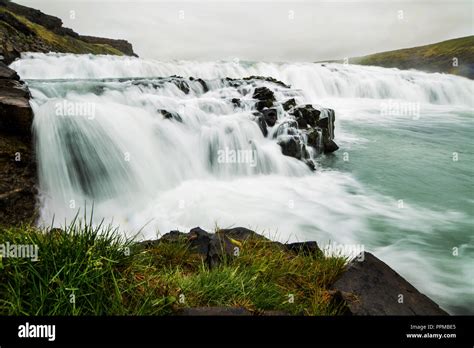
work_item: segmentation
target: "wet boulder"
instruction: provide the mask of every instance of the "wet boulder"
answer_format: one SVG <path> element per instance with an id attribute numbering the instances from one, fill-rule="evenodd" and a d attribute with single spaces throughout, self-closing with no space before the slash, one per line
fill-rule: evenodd
<path id="1" fill-rule="evenodd" d="M 322 133 L 320 129 L 318 132 L 318 130 L 314 128 L 310 128 L 307 132 L 306 134 L 307 136 L 307 144 L 312 147 L 318 150 L 320 150 L 320 143 L 322 146 Z"/>
<path id="2" fill-rule="evenodd" d="M 2 63 L 0 63 L 0 76 L 0 128 L 10 132 L 10 134 L 16 134 L 28 136 L 31 134 L 31 129 L 33 118 L 33 113 L 29 103 L 30 94 L 28 88 L 21 82 L 17 80 L 18 76 L 15 71 L 11 70 Z"/>
<path id="3" fill-rule="evenodd" d="M 232 98 L 231 101 L 233 105 L 237 107 L 241 107 L 241 100 L 238 98 Z"/>
<path id="4" fill-rule="evenodd" d="M 277 110 L 273 108 L 269 109 L 265 109 L 260 112 L 263 114 L 263 118 L 268 126 L 273 127 L 275 124 L 278 118 L 277 114 Z"/>
<path id="5" fill-rule="evenodd" d="M 324 153 L 331 153 L 336 151 L 340 148 L 339 147 L 333 140 L 329 140 L 324 143 Z"/>
<path id="6" fill-rule="evenodd" d="M 190 90 L 189 84 L 183 78 L 179 76 L 171 76 L 169 82 L 173 83 L 174 85 L 184 93 L 187 94 L 189 94 Z"/>
<path id="7" fill-rule="evenodd" d="M 190 77 L 189 79 L 190 81 L 194 81 L 198 82 L 201 86 L 203 90 L 204 93 L 207 93 L 209 90 L 209 88 L 204 80 L 200 78 L 196 78 Z"/>
<path id="8" fill-rule="evenodd" d="M 278 143 L 280 146 L 284 155 L 296 158 L 297 159 L 301 159 L 305 156 L 304 155 L 303 145 L 299 136 L 294 136 L 288 135 L 290 136 L 283 136 L 278 139 Z"/>
<path id="9" fill-rule="evenodd" d="M 295 118 L 298 123 L 298 127 L 301 129 L 305 129 L 309 126 L 314 128 L 316 126 L 319 119 L 320 111 L 315 109 L 312 105 L 308 104 L 306 105 L 293 108 L 291 113 Z"/>
<path id="10" fill-rule="evenodd" d="M 239 241 L 244 241 L 250 239 L 261 239 L 268 240 L 268 239 L 257 233 L 249 229 L 242 227 L 237 227 L 233 228 L 227 229 L 222 229 L 219 231 L 228 237 Z"/>
<path id="11" fill-rule="evenodd" d="M 339 149 L 338 145 L 334 141 L 335 117 L 334 110 L 330 109 L 324 109 L 316 125 L 322 130 L 322 137 L 323 149 L 324 153 L 331 153 Z"/>
<path id="12" fill-rule="evenodd" d="M 332 289 L 338 292 L 338 296 L 345 303 L 348 314 L 357 315 L 448 315 L 437 304 L 425 295 L 420 292 L 385 263 L 370 253 L 364 251 L 364 254 L 360 255 L 348 265 L 347 269 L 337 281 L 332 285 Z"/>
<path id="13" fill-rule="evenodd" d="M 264 76 L 250 76 L 242 79 L 242 80 L 246 81 L 253 80 L 257 80 L 270 82 L 279 86 L 288 89 L 292 87 L 272 77 Z"/>
<path id="14" fill-rule="evenodd" d="M 182 120 L 181 116 L 177 113 L 170 112 L 166 110 L 162 109 L 158 109 L 157 111 L 162 114 L 165 119 L 171 119 L 175 120 L 179 122 L 182 122 Z"/>
<path id="15" fill-rule="evenodd" d="M 266 87 L 259 87 L 255 88 L 254 93 L 252 97 L 257 100 L 256 105 L 255 104 L 256 109 L 260 111 L 264 109 L 265 108 L 269 108 L 273 106 L 273 102 L 275 101 L 275 97 L 273 91 Z"/>
<path id="16" fill-rule="evenodd" d="M 209 242 L 209 248 L 207 256 L 207 262 L 210 268 L 215 267 L 227 259 L 233 258 L 236 246 L 224 233 L 219 231 L 213 234 Z"/>
<path id="17" fill-rule="evenodd" d="M 4 63 L 0 62 L 0 79 L 2 79 L 19 80 L 19 76 L 18 75 L 14 70 L 10 68 L 6 65 Z"/>
<path id="18" fill-rule="evenodd" d="M 265 138 L 268 134 L 267 125 L 263 115 L 258 112 L 256 112 L 255 114 L 254 112 L 255 119 Z"/>
<path id="19" fill-rule="evenodd" d="M 287 111 L 295 107 L 296 105 L 296 100 L 294 98 L 290 98 L 292 99 L 289 99 L 283 103 L 282 104 L 283 109 L 286 111 Z"/>
<path id="20" fill-rule="evenodd" d="M 328 135 L 329 139 L 334 139 L 335 117 L 335 113 L 333 109 L 323 109 L 323 111 L 319 118 L 317 122 L 317 126 L 324 130 L 326 130 Z"/>
<path id="21" fill-rule="evenodd" d="M 191 248 L 196 252 L 206 257 L 207 257 L 209 250 L 209 244 L 213 235 L 204 230 L 199 227 L 194 227 L 196 228 L 191 229 L 187 237 Z"/>

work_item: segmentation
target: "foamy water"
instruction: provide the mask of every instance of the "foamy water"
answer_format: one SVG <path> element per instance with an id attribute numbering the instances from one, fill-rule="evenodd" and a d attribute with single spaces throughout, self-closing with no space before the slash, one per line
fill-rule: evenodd
<path id="1" fill-rule="evenodd" d="M 140 238 L 150 238 L 173 229 L 185 230 L 197 226 L 211 230 L 215 227 L 246 226 L 281 240 L 316 240 L 322 246 L 329 244 L 363 245 L 398 271 L 418 288 L 453 313 L 470 313 L 474 307 L 473 282 L 474 277 L 472 168 L 474 149 L 471 139 L 472 131 L 473 81 L 456 76 L 390 69 L 335 64 L 223 62 L 162 62 L 123 57 L 27 54 L 11 65 L 29 84 L 32 92 L 42 197 L 41 223 L 48 224 L 54 219 L 58 224 L 71 219 L 84 204 L 93 205 L 96 221 L 113 219 L 123 233 L 132 235 L 141 229 Z M 240 78 L 252 75 L 271 76 L 290 85 L 299 104 L 308 103 L 334 108 L 336 112 L 336 141 L 341 148 L 332 156 L 318 157 L 317 172 L 311 172 L 303 162 L 282 155 L 280 147 L 271 137 L 264 137 L 239 90 L 219 80 L 226 77 Z M 221 163 L 215 158 L 218 149 L 249 150 L 256 155 L 254 165 Z M 171 83 L 153 87 L 160 79 L 172 75 L 208 79 L 209 91 L 205 92 L 199 83 L 190 83 L 191 90 L 187 95 Z M 57 105 L 86 105 L 83 117 L 58 117 Z M 183 122 L 166 120 L 158 113 L 159 108 L 178 113 Z M 244 106 L 236 109 L 231 98 L 243 98 Z M 138 84 L 128 78 L 147 78 Z M 277 91 L 277 100 L 286 97 Z M 285 120 L 280 113 L 277 125 Z M 452 254 L 457 247 L 458 257 Z"/>

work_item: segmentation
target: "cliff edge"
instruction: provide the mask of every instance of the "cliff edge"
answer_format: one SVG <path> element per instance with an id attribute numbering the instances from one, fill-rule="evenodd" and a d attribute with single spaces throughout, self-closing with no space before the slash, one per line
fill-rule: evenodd
<path id="1" fill-rule="evenodd" d="M 130 43 L 125 40 L 107 39 L 88 36 L 82 36 L 75 32 L 71 29 L 63 27 L 63 23 L 61 19 L 44 13 L 38 10 L 4 0 L 0 0 L 0 55 L 2 55 L 4 63 L 8 65 L 20 56 L 22 52 L 52 52 L 86 54 L 103 54 L 136 56 Z"/>

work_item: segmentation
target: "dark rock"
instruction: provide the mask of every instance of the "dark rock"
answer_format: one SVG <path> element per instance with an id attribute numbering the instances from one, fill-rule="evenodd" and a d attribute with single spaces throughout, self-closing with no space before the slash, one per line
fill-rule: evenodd
<path id="1" fill-rule="evenodd" d="M 199 78 L 190 77 L 189 80 L 191 81 L 195 81 L 201 84 L 202 87 L 204 92 L 205 93 L 209 91 L 209 89 L 206 83 L 203 79 Z"/>
<path id="2" fill-rule="evenodd" d="M 38 24 L 54 32 L 61 33 L 60 29 L 61 29 L 63 24 L 62 20 L 56 17 L 49 15 L 45 14 L 38 10 L 11 2 L 7 1 L 0 3 L 5 6 L 8 10 L 16 14 L 24 17 L 30 21 L 34 23 Z"/>
<path id="3" fill-rule="evenodd" d="M 240 107 L 241 107 L 241 102 L 239 98 L 232 98 L 231 101 L 235 106 Z"/>
<path id="4" fill-rule="evenodd" d="M 281 81 L 277 80 L 276 79 L 272 77 L 256 76 L 249 76 L 251 77 L 247 77 L 243 78 L 244 82 L 246 80 L 261 80 L 273 83 L 287 89 L 291 88 L 292 87 L 286 84 Z"/>
<path id="5" fill-rule="evenodd" d="M 162 236 L 159 240 L 163 242 L 176 242 L 181 240 L 187 237 L 187 234 L 176 230 L 174 230 Z"/>
<path id="6" fill-rule="evenodd" d="M 324 143 L 324 153 L 331 153 L 339 149 L 339 147 L 333 140 L 329 140 Z"/>
<path id="7" fill-rule="evenodd" d="M 207 257 L 209 250 L 209 246 L 211 239 L 213 235 L 205 231 L 198 227 L 194 227 L 196 228 L 191 229 L 188 236 L 188 240 L 192 249 L 196 252 L 206 257 Z"/>
<path id="8" fill-rule="evenodd" d="M 203 92 L 206 93 L 209 91 L 209 88 L 204 80 L 200 78 L 199 77 L 196 81 L 200 83 L 203 89 Z"/>
<path id="9" fill-rule="evenodd" d="M 323 113 L 317 122 L 317 126 L 321 128 L 322 129 L 327 131 L 327 135 L 329 140 L 334 140 L 335 116 L 334 110 L 330 109 L 325 109 Z"/>
<path id="10" fill-rule="evenodd" d="M 19 58 L 22 52 L 39 52 L 86 53 L 119 54 L 134 55 L 131 44 L 124 40 L 118 40 L 98 38 L 86 36 L 82 37 L 71 29 L 63 27 L 63 21 L 56 17 L 45 14 L 38 10 L 3 0 L 0 3 L 2 7 L 8 10 L 0 13 L 0 53 L 4 58 L 4 62 L 8 64 Z M 32 29 L 26 24 L 22 18 L 23 18 L 35 24 L 39 30 Z"/>
<path id="11" fill-rule="evenodd" d="M 175 315 L 184 316 L 250 316 L 253 314 L 244 308 L 240 307 L 196 307 L 194 308 L 184 308 L 177 311 Z"/>
<path id="12" fill-rule="evenodd" d="M 182 77 L 178 76 L 172 76 L 169 81 L 169 82 L 173 83 L 177 87 L 183 92 L 186 94 L 189 94 L 190 90 L 190 88 L 188 84 Z"/>
<path id="13" fill-rule="evenodd" d="M 258 125 L 262 132 L 264 136 L 265 138 L 268 134 L 267 126 L 264 118 L 263 115 L 262 115 L 258 113 L 259 117 L 258 115 L 256 119 Z"/>
<path id="14" fill-rule="evenodd" d="M 263 117 L 265 121 L 268 126 L 273 127 L 275 124 L 278 118 L 276 109 L 272 108 L 273 109 L 268 109 L 262 110 Z"/>
<path id="15" fill-rule="evenodd" d="M 15 80 L 9 80 L 7 81 L 2 81 L 0 85 L 0 128 L 13 134 L 17 134 L 29 137 L 31 134 L 31 129 L 33 118 L 33 113 L 29 101 L 29 92 L 25 87 Z"/>
<path id="16" fill-rule="evenodd" d="M 5 97 L 18 98 L 24 98 L 28 99 L 31 97 L 28 88 L 20 81 L 12 79 L 0 79 L 0 95 Z"/>
<path id="17" fill-rule="evenodd" d="M 234 257 L 237 247 L 241 246 L 239 242 L 251 238 L 267 239 L 250 230 L 241 227 L 219 230 L 215 233 L 210 233 L 198 227 L 191 229 L 190 233 L 185 233 L 177 231 L 171 231 L 157 240 L 149 240 L 137 243 L 136 244 L 137 247 L 147 249 L 156 247 L 159 243 L 166 243 L 187 242 L 190 250 L 202 256 L 204 261 L 210 268 L 214 268 L 221 263 Z"/>
<path id="18" fill-rule="evenodd" d="M 348 306 L 347 303 L 356 302 L 358 297 L 350 293 L 344 292 L 337 290 L 328 290 L 328 294 L 330 297 L 329 302 L 331 307 L 332 307 L 337 311 L 339 315 L 349 316 L 353 315 Z"/>
<path id="19" fill-rule="evenodd" d="M 317 170 L 316 169 L 316 165 L 314 161 L 310 159 L 304 159 L 303 162 L 313 171 Z"/>
<path id="20" fill-rule="evenodd" d="M 19 78 L 18 74 L 14 70 L 10 68 L 6 65 L 4 63 L 0 62 L 0 79 L 6 79 L 15 80 L 19 80 Z"/>
<path id="21" fill-rule="evenodd" d="M 33 117 L 33 113 L 29 103 L 30 94 L 28 88 L 20 81 L 17 73 L 0 62 L 0 225 L 9 226 L 34 223 L 37 217 L 36 163 L 31 136 L 31 129 Z"/>
<path id="22" fill-rule="evenodd" d="M 160 239 L 152 240 L 147 240 L 139 242 L 136 243 L 135 246 L 145 249 L 151 249 L 155 247 L 161 243 L 173 243 L 178 242 L 183 240 L 187 240 L 189 235 L 186 233 L 181 232 L 176 230 L 173 230 L 168 233 L 164 234 Z"/>
<path id="23" fill-rule="evenodd" d="M 307 131 L 307 144 L 312 147 L 319 150 L 320 146 L 320 141 L 322 141 L 321 136 L 322 138 L 322 135 L 317 129 L 311 128 Z"/>
<path id="24" fill-rule="evenodd" d="M 269 108 L 273 106 L 273 102 L 270 100 L 263 100 L 261 101 L 257 101 L 255 105 L 255 108 L 260 111 L 261 111 L 266 108 Z"/>
<path id="25" fill-rule="evenodd" d="M 162 114 L 165 119 L 173 119 L 179 122 L 182 122 L 182 119 L 180 115 L 176 113 L 173 113 L 163 109 L 158 109 L 157 111 Z"/>
<path id="26" fill-rule="evenodd" d="M 296 105 L 296 100 L 294 98 L 290 98 L 292 99 L 289 99 L 282 104 L 284 110 L 287 111 L 295 107 Z"/>
<path id="27" fill-rule="evenodd" d="M 298 159 L 302 159 L 303 157 L 303 145 L 301 142 L 300 138 L 297 136 L 286 136 L 288 137 L 278 139 L 278 143 L 282 149 L 282 153 L 287 156 L 293 157 Z"/>
<path id="28" fill-rule="evenodd" d="M 264 109 L 265 108 L 270 108 L 275 100 L 275 97 L 273 91 L 266 87 L 256 87 L 254 91 L 253 98 L 258 100 L 256 104 L 256 109 L 260 111 Z"/>
<path id="29" fill-rule="evenodd" d="M 334 137 L 335 121 L 335 115 L 334 110 L 330 109 L 325 109 L 317 123 L 318 127 L 322 128 L 322 140 L 324 153 L 331 153 L 339 149 L 338 145 L 333 141 Z"/>
<path id="30" fill-rule="evenodd" d="M 105 44 L 110 46 L 125 54 L 125 55 L 139 57 L 134 53 L 132 44 L 125 40 L 119 39 L 114 39 L 104 38 L 89 36 L 79 35 L 73 32 L 67 32 L 69 36 L 78 36 L 79 39 L 88 43 L 103 45 Z M 67 29 L 66 27 L 62 29 Z"/>
<path id="31" fill-rule="evenodd" d="M 299 128 L 305 129 L 309 126 L 314 127 L 316 126 L 321 112 L 318 110 L 313 108 L 313 106 L 309 104 L 297 107 L 292 110 L 292 113 L 296 119 Z"/>
<path id="32" fill-rule="evenodd" d="M 365 252 L 361 261 L 354 260 L 349 265 L 347 269 L 337 281 L 333 284 L 332 289 L 336 290 L 341 292 L 341 296 L 345 301 L 351 314 L 356 315 L 448 315 L 438 305 L 426 296 L 422 294 L 403 278 L 387 265 L 370 253 Z"/>
<path id="33" fill-rule="evenodd" d="M 286 249 L 296 253 L 300 253 L 308 255 L 311 254 L 316 254 L 314 255 L 322 254 L 322 252 L 317 243 L 318 242 L 312 241 L 308 241 L 310 242 L 299 242 L 287 244 L 284 244 L 284 245 Z"/>
<path id="34" fill-rule="evenodd" d="M 2 21 L 6 23 L 13 28 L 17 30 L 25 35 L 30 36 L 35 34 L 36 33 L 27 26 L 21 22 L 14 16 L 8 12 L 0 12 L 0 21 Z"/>
<path id="35" fill-rule="evenodd" d="M 255 88 L 253 96 L 254 99 L 263 100 L 268 100 L 275 101 L 274 93 L 269 88 L 265 87 L 259 87 Z"/>
<path id="36" fill-rule="evenodd" d="M 242 227 L 236 227 L 234 228 L 226 229 L 222 229 L 221 228 L 220 233 L 222 233 L 228 237 L 239 241 L 244 241 L 248 239 L 268 239 L 263 236 L 249 229 Z"/>
<path id="37" fill-rule="evenodd" d="M 224 233 L 220 232 L 216 232 L 211 238 L 209 244 L 209 248 L 207 258 L 207 262 L 210 268 L 214 267 L 221 263 L 221 262 L 234 257 L 234 251 L 236 246 L 232 242 Z"/>

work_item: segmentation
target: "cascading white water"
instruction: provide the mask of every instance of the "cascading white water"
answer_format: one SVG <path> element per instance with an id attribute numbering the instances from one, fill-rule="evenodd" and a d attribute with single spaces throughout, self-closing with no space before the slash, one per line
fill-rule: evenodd
<path id="1" fill-rule="evenodd" d="M 211 230 L 216 224 L 222 227 L 245 226 L 282 240 L 316 240 L 322 245 L 328 243 L 363 244 L 451 311 L 466 312 L 472 302 L 472 289 L 468 280 L 473 278 L 472 236 L 468 231 L 472 223 L 472 199 L 462 187 L 463 175 L 469 172 L 470 149 L 463 153 L 468 137 L 461 131 L 472 129 L 473 81 L 456 76 L 390 69 L 335 64 L 222 62 L 162 62 L 123 57 L 51 54 L 26 54 L 12 66 L 29 85 L 32 92 L 42 197 L 42 223 L 49 224 L 54 216 L 57 224 L 72 219 L 78 209 L 93 202 L 96 221 L 113 219 L 123 233 L 134 233 L 144 226 L 140 238 L 153 238 L 155 233 L 198 226 Z M 318 170 L 314 173 L 301 161 L 283 155 L 273 136 L 279 127 L 273 127 L 266 138 L 253 118 L 252 85 L 235 87 L 225 81 L 225 77 L 240 78 L 251 76 L 269 76 L 291 85 L 293 89 L 276 91 L 277 101 L 294 96 L 299 104 L 311 103 L 334 108 L 336 112 L 335 140 L 342 148 L 333 156 L 318 156 Z M 414 163 L 420 171 L 443 161 L 447 163 L 437 174 L 452 180 L 444 187 L 438 181 L 421 186 L 428 176 L 410 171 Z M 218 161 L 218 151 L 241 151 L 255 155 L 255 161 L 236 163 Z M 381 106 L 391 103 L 415 105 L 422 111 L 416 115 L 381 113 Z M 174 75 L 205 79 L 208 92 L 197 79 L 189 83 L 190 92 L 186 94 L 171 81 L 163 78 Z M 456 191 L 458 186 L 462 202 L 437 205 L 443 193 Z M 461 150 L 464 167 L 451 167 L 450 153 Z M 463 248 L 462 258 L 449 258 L 451 247 L 458 244 Z M 429 190 L 439 190 L 430 204 L 423 201 Z M 286 115 L 279 107 L 277 125 L 284 123 Z M 165 120 L 161 109 L 180 116 Z M 423 193 L 406 189 L 423 186 Z M 232 101 L 233 97 L 242 100 L 238 108 Z M 367 176 L 358 175 L 367 168 L 372 168 Z M 449 202 L 458 198 L 450 195 L 443 200 Z M 438 157 L 422 162 L 432 153 Z M 406 149 L 407 144 L 415 142 L 417 146 Z M 261 80 L 261 86 L 272 84 Z M 378 185 L 381 176 L 385 186 Z"/>
<path id="2" fill-rule="evenodd" d="M 194 62 L 188 61 L 164 62 L 127 57 L 94 56 L 88 55 L 79 56 L 67 54 L 45 54 L 31 53 L 22 55 L 22 60 L 15 62 L 12 66 L 22 76 L 29 79 L 77 79 L 123 77 L 164 77 L 174 75 L 186 77 L 199 77 L 203 79 L 210 79 L 230 77 L 235 78 L 250 76 L 271 76 L 302 90 L 306 97 L 313 102 L 318 102 L 318 98 L 330 97 L 403 99 L 423 103 L 454 104 L 473 105 L 473 83 L 467 79 L 445 74 L 431 74 L 415 71 L 402 71 L 395 69 L 334 64 L 292 63 L 212 62 Z"/>

